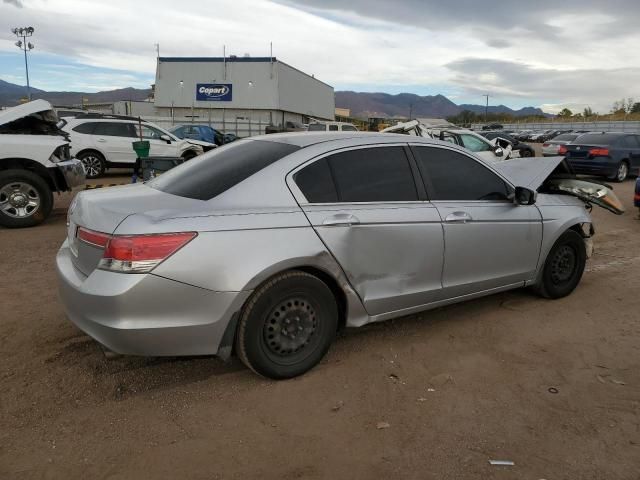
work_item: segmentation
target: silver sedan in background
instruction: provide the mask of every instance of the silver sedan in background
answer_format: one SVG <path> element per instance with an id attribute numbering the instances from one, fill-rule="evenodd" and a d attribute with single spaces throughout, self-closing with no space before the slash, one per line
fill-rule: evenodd
<path id="1" fill-rule="evenodd" d="M 273 378 L 289 378 L 303 373 L 323 359 L 340 327 L 356 327 L 514 288 L 533 286 L 545 297 L 556 298 L 570 294 L 581 279 L 593 231 L 585 203 L 592 198 L 613 210 L 619 203 L 606 187 L 581 182 L 566 184 L 562 158 L 524 159 L 488 164 L 469 151 L 449 143 L 403 135 L 348 132 L 278 134 L 242 140 L 204 154 L 144 184 L 81 192 L 70 206 L 67 238 L 56 257 L 61 297 L 71 321 L 111 351 L 123 354 L 165 356 L 215 354 L 226 358 L 234 352 L 256 373 Z"/>

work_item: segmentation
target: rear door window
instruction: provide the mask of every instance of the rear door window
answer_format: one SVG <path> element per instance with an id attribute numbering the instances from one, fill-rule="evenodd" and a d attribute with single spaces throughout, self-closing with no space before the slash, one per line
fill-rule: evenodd
<path id="1" fill-rule="evenodd" d="M 355 149 L 338 153 L 327 157 L 338 197 L 338 201 L 347 203 L 358 202 L 376 202 L 417 201 L 418 197 L 413 176 L 408 159 L 403 148 L 398 146 Z"/>
<path id="2" fill-rule="evenodd" d="M 134 129 L 132 128 L 132 124 L 125 123 L 111 122 L 96 122 L 95 127 L 93 133 L 95 135 L 110 136 L 125 137 L 134 137 L 135 135 Z"/>
<path id="3" fill-rule="evenodd" d="M 500 177 L 478 161 L 468 156 L 450 149 L 444 148 L 414 146 L 413 148 L 419 168 L 425 182 L 430 199 L 436 201 L 469 201 L 492 200 L 508 200 L 512 190 Z"/>
<path id="4" fill-rule="evenodd" d="M 299 188 L 306 198 L 309 203 L 333 203 L 338 202 L 338 198 L 337 193 L 327 158 L 323 158 L 302 169 L 302 170 L 295 174 L 294 180 Z"/>
<path id="5" fill-rule="evenodd" d="M 328 127 L 329 131 L 338 131 L 338 125 L 329 125 Z"/>

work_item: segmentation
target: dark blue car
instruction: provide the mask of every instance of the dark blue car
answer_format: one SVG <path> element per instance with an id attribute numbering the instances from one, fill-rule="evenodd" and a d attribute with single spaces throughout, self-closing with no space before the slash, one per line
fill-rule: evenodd
<path id="1" fill-rule="evenodd" d="M 236 138 L 235 134 L 223 133 L 207 125 L 201 125 L 197 124 L 195 125 L 189 124 L 187 125 L 178 125 L 170 130 L 174 135 L 181 139 L 188 138 L 213 143 L 219 146 L 224 144 L 233 142 Z"/>
<path id="2" fill-rule="evenodd" d="M 622 182 L 629 175 L 640 175 L 640 135 L 627 133 L 587 133 L 578 137 L 574 142 L 560 147 L 558 154 L 564 156 L 576 174 L 584 174 L 598 176 L 603 176 L 612 181 Z"/>

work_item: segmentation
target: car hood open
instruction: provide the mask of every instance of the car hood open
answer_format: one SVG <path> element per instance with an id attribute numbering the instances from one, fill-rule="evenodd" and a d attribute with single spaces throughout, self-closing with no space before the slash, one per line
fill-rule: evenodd
<path id="1" fill-rule="evenodd" d="M 50 103 L 42 99 L 38 99 L 15 107 L 12 107 L 0 112 L 0 126 L 8 124 L 17 120 L 36 114 L 40 114 L 42 120 L 55 125 L 58 121 L 58 117 Z"/>
<path id="2" fill-rule="evenodd" d="M 571 175 L 551 175 L 564 160 L 564 157 L 556 156 L 557 157 L 527 158 L 507 160 L 493 165 L 496 170 L 501 173 L 515 185 L 528 188 L 532 190 L 538 190 L 542 187 L 548 193 L 572 195 L 587 203 L 597 205 L 619 215 L 625 212 L 623 205 L 609 186 L 595 180 L 575 178 Z"/>

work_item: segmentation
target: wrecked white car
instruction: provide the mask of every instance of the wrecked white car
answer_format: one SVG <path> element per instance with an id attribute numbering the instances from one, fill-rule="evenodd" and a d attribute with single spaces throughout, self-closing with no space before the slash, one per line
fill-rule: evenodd
<path id="1" fill-rule="evenodd" d="M 449 142 L 463 147 L 473 152 L 484 160 L 494 162 L 509 159 L 512 155 L 512 146 L 509 141 L 501 138 L 497 138 L 490 140 L 470 130 L 458 128 L 452 125 L 426 125 L 416 120 L 412 120 L 408 122 L 401 123 L 385 128 L 381 133 L 397 133 L 429 138 Z"/>
<path id="2" fill-rule="evenodd" d="M 53 192 L 70 191 L 85 184 L 85 173 L 81 162 L 70 155 L 70 144 L 67 134 L 57 127 L 58 118 L 51 104 L 43 100 L 36 100 L 31 102 L 0 112 L 0 225 L 12 228 L 29 227 L 39 224 L 48 217 L 53 207 Z"/>

